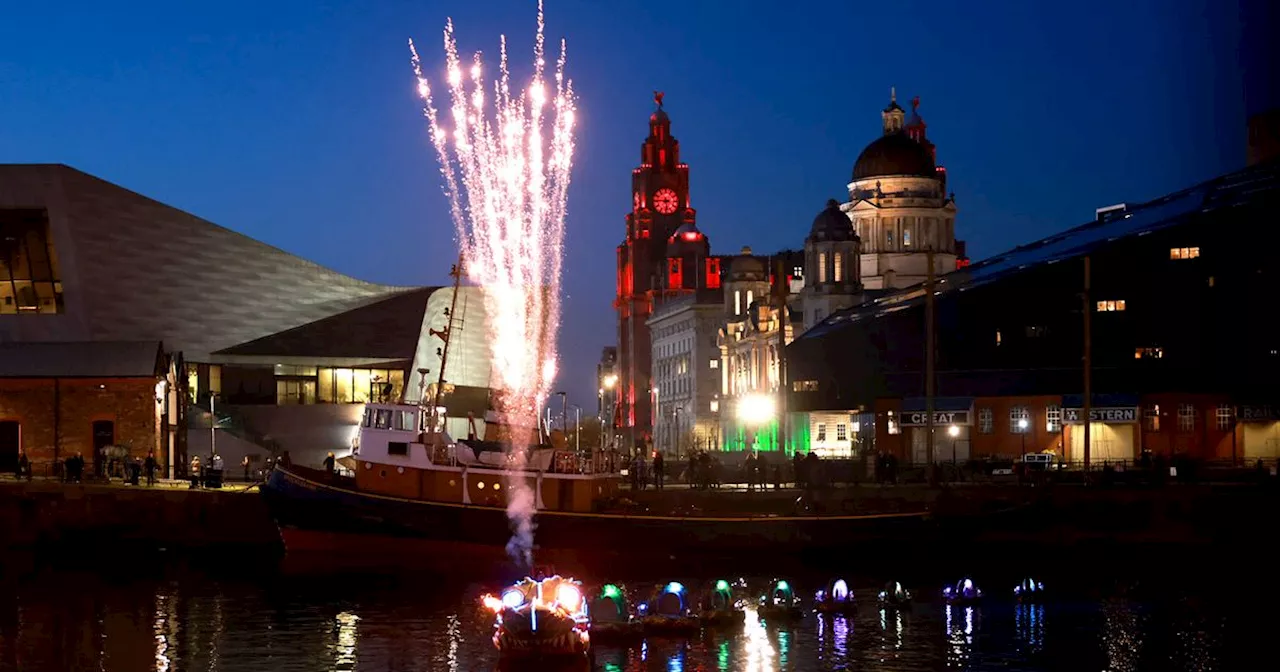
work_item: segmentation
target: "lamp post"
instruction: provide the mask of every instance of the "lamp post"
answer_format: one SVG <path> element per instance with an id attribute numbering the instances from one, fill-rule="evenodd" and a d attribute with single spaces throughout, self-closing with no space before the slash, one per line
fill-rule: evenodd
<path id="1" fill-rule="evenodd" d="M 948 427 L 947 433 L 951 439 L 952 449 L 952 456 L 953 472 L 955 471 L 957 458 L 956 451 L 956 444 L 959 433 L 959 427 L 953 424 Z"/>
<path id="2" fill-rule="evenodd" d="M 558 391 L 555 395 L 561 397 L 562 403 L 562 435 L 564 436 L 567 448 L 567 411 L 568 407 L 567 400 L 567 393 L 564 391 Z"/>
<path id="3" fill-rule="evenodd" d="M 1021 452 L 1023 461 L 1025 461 L 1025 456 L 1026 452 L 1025 448 L 1025 438 L 1029 424 L 1027 419 L 1024 417 L 1019 419 L 1018 424 L 1021 436 L 1021 445 L 1022 443 Z"/>
<path id="4" fill-rule="evenodd" d="M 210 437 L 211 439 L 211 456 L 216 454 L 216 432 L 217 420 L 215 410 L 215 404 L 216 392 L 211 391 L 209 394 L 210 403 L 211 431 Z"/>
<path id="5" fill-rule="evenodd" d="M 673 443 L 675 459 L 680 460 L 680 427 L 679 420 L 682 409 L 679 405 L 673 408 Z"/>

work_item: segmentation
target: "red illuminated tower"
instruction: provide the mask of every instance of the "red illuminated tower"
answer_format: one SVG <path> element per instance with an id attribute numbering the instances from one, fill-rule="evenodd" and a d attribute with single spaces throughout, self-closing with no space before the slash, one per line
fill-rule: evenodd
<path id="1" fill-rule="evenodd" d="M 618 314 L 618 401 L 620 429 L 626 443 L 621 448 L 630 449 L 651 438 L 652 427 L 651 366 L 651 337 L 646 323 L 656 302 L 667 296 L 720 286 L 720 260 L 710 257 L 707 240 L 696 228 L 696 211 L 689 206 L 688 166 L 679 160 L 679 143 L 670 133 L 670 121 L 663 108 L 663 93 L 655 92 L 656 109 L 649 118 L 649 134 L 641 147 L 641 162 L 632 174 L 632 210 L 626 217 L 626 238 L 617 248 L 617 293 L 614 305 Z"/>

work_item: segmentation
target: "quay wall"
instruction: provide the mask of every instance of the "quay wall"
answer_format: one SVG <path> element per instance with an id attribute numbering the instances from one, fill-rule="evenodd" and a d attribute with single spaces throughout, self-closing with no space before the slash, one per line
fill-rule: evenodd
<path id="1" fill-rule="evenodd" d="M 107 485 L 72 485 L 46 481 L 28 482 L 0 481 L 0 548 L 29 548 L 46 546 L 107 547 L 123 545 L 159 548 L 200 550 L 271 549 L 279 546 L 279 536 L 261 497 L 255 493 L 195 490 L 167 487 L 126 487 Z"/>

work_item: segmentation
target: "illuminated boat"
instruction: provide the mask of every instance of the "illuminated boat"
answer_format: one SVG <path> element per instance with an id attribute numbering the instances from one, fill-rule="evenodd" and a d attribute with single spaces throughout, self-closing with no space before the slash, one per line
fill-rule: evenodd
<path id="1" fill-rule="evenodd" d="M 735 596 L 733 584 L 726 580 L 722 579 L 716 581 L 704 590 L 699 606 L 699 617 L 704 626 L 711 627 L 737 626 L 743 623 L 745 619 L 745 600 Z"/>
<path id="2" fill-rule="evenodd" d="M 696 634 L 701 628 L 700 620 L 691 607 L 687 588 L 680 582 L 672 581 L 657 589 L 651 599 L 637 606 L 637 614 L 645 632 L 652 634 L 670 634 L 675 635 Z"/>
<path id="3" fill-rule="evenodd" d="M 633 616 L 624 587 L 613 584 L 605 584 L 590 605 L 590 631 L 594 639 L 599 641 L 628 639 L 642 635 L 642 624 Z"/>
<path id="4" fill-rule="evenodd" d="M 1033 603 L 1042 601 L 1044 597 L 1044 587 L 1042 583 L 1032 578 L 1026 578 L 1014 588 L 1014 595 L 1016 600 L 1022 603 Z"/>
<path id="5" fill-rule="evenodd" d="M 482 599 L 483 605 L 495 614 L 495 630 L 492 640 L 504 659 L 565 659 L 586 658 L 590 644 L 586 603 L 579 583 L 572 579 L 553 576 L 542 580 L 527 578 L 503 591 L 500 597 L 485 595 Z"/>
<path id="6" fill-rule="evenodd" d="M 857 611 L 855 597 L 844 579 L 835 579 L 826 588 L 818 591 L 815 595 L 815 610 L 820 613 L 830 613 L 851 614 Z"/>
<path id="7" fill-rule="evenodd" d="M 978 602 L 981 598 L 983 594 L 982 592 L 971 579 L 966 577 L 960 581 L 954 586 L 948 586 L 943 589 L 943 597 L 946 602 L 953 604 L 972 604 Z"/>
<path id="8" fill-rule="evenodd" d="M 898 582 L 890 582 L 878 593 L 878 601 L 882 608 L 887 609 L 902 609 L 910 607 L 912 598 L 911 593 L 907 590 Z"/>
<path id="9" fill-rule="evenodd" d="M 760 617 L 767 620 L 789 620 L 802 618 L 804 614 L 801 600 L 795 593 L 789 581 L 779 579 L 772 582 L 770 588 L 759 597 L 759 604 L 757 611 Z"/>

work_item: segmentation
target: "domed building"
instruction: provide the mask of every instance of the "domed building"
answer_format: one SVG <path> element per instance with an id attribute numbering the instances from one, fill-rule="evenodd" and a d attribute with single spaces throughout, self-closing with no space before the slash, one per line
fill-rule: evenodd
<path id="1" fill-rule="evenodd" d="M 953 195 L 946 193 L 946 170 L 936 162 L 936 149 L 926 136 L 926 125 L 918 113 L 919 97 L 913 100 L 910 121 L 896 101 L 896 94 L 891 92 L 891 102 L 882 112 L 883 135 L 867 145 L 857 158 L 848 187 L 850 200 L 840 208 L 851 220 L 860 244 L 860 277 L 863 287 L 869 290 L 897 289 L 926 281 L 929 252 L 933 253 L 935 274 L 946 273 L 964 264 L 963 244 L 955 240 L 954 229 L 956 209 Z"/>
<path id="2" fill-rule="evenodd" d="M 804 286 L 799 295 L 803 324 L 806 329 L 813 326 L 835 311 L 859 303 L 862 298 L 860 239 L 850 219 L 842 210 L 838 201 L 831 199 L 814 220 L 804 246 Z"/>

